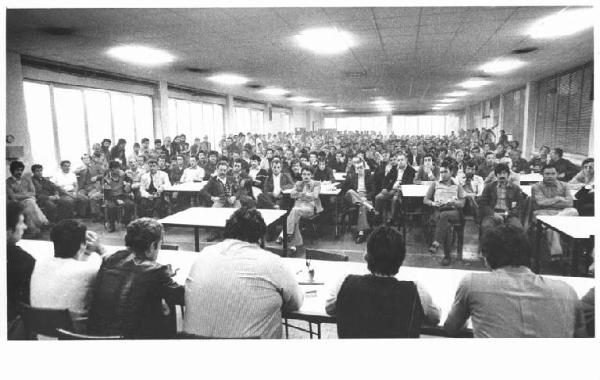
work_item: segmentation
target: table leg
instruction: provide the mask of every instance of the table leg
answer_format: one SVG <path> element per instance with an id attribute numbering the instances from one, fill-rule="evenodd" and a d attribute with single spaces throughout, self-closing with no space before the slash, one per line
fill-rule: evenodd
<path id="1" fill-rule="evenodd" d="M 536 240 L 534 252 L 534 258 L 533 269 L 534 273 L 539 274 L 540 272 L 540 263 L 541 249 L 542 227 L 542 223 L 540 220 L 536 220 Z"/>
<path id="2" fill-rule="evenodd" d="M 287 237 L 288 239 L 287 226 L 287 221 L 288 213 L 286 213 L 281 219 L 283 222 L 283 227 L 282 231 L 283 235 L 283 257 L 287 257 L 288 251 L 288 242 Z"/>
<path id="3" fill-rule="evenodd" d="M 321 323 L 318 323 L 317 326 L 317 332 L 318 330 L 317 335 L 318 339 L 321 339 Z"/>
<path id="4" fill-rule="evenodd" d="M 313 323 L 309 322 L 309 333 L 310 339 L 313 339 L 313 333 L 312 324 Z"/>
<path id="5" fill-rule="evenodd" d="M 195 251 L 198 252 L 199 252 L 199 227 L 194 227 L 194 231 L 195 247 Z"/>

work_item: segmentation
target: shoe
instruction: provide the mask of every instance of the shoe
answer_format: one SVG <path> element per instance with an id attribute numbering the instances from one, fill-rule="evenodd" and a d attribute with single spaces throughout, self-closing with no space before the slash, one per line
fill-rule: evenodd
<path id="1" fill-rule="evenodd" d="M 366 241 L 366 237 L 363 233 L 363 235 L 358 235 L 355 242 L 357 243 L 355 244 L 360 244 L 365 242 Z"/>
<path id="2" fill-rule="evenodd" d="M 437 252 L 438 247 L 439 249 L 439 243 L 435 242 L 433 242 L 428 250 L 433 255 L 435 255 Z"/>
<path id="3" fill-rule="evenodd" d="M 451 260 L 450 256 L 444 256 L 444 257 L 441 262 L 442 267 L 443 266 L 447 266 L 451 264 Z"/>

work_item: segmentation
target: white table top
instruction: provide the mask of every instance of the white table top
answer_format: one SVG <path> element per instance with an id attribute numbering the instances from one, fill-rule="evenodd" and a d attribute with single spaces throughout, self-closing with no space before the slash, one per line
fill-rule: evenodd
<path id="1" fill-rule="evenodd" d="M 519 181 L 522 183 L 532 183 L 539 182 L 543 180 L 543 176 L 541 174 L 537 173 L 532 173 L 528 174 L 520 174 Z"/>
<path id="2" fill-rule="evenodd" d="M 595 236 L 598 230 L 598 223 L 600 219 L 596 217 L 586 216 L 563 216 L 541 215 L 536 217 L 537 219 L 547 224 L 576 239 L 586 239 L 591 236 Z"/>
<path id="3" fill-rule="evenodd" d="M 326 316 L 325 303 L 330 291 L 340 279 L 349 274 L 368 274 L 366 263 L 346 262 L 335 262 L 316 260 L 311 260 L 311 268 L 315 270 L 314 282 L 323 282 L 325 285 L 301 285 L 301 289 L 305 292 L 316 289 L 316 295 L 305 296 L 303 305 L 299 311 L 304 314 L 311 315 Z M 430 294 L 433 300 L 441 309 L 441 325 L 444 322 L 453 302 L 457 286 L 464 275 L 473 271 L 450 269 L 419 268 L 402 266 L 396 278 L 407 280 L 418 280 Z M 161 250 L 156 261 L 162 264 L 170 264 L 174 270 L 179 269 L 174 277 L 175 282 L 184 284 L 196 256 L 199 252 Z M 53 247 L 50 241 L 22 240 L 17 244 L 37 259 L 53 256 Z M 562 280 L 572 286 L 580 298 L 587 293 L 590 288 L 594 286 L 595 282 L 594 278 L 547 276 L 543 277 Z M 284 262 L 296 276 L 299 282 L 306 281 L 306 267 L 304 259 L 294 258 L 284 258 Z M 111 246 L 106 246 L 107 255 L 125 247 Z"/>
<path id="4" fill-rule="evenodd" d="M 166 187 L 162 190 L 172 192 L 198 192 L 202 190 L 205 186 L 207 183 L 207 181 L 204 181 L 200 182 L 189 182 L 173 185 Z"/>
<path id="5" fill-rule="evenodd" d="M 421 198 L 425 197 L 426 193 L 430 186 L 422 184 L 418 185 L 412 184 L 408 184 L 410 185 L 402 185 L 401 188 L 403 197 L 421 197 Z"/>
<path id="6" fill-rule="evenodd" d="M 158 220 L 161 224 L 197 227 L 225 227 L 226 222 L 236 209 L 232 208 L 193 207 Z M 274 222 L 287 212 L 286 210 L 264 209 L 258 209 L 262 216 L 267 226 Z"/>
<path id="7" fill-rule="evenodd" d="M 530 197 L 531 195 L 531 193 L 532 185 L 520 185 L 520 187 L 524 194 L 525 194 Z M 572 197 L 574 197 L 576 192 L 577 192 L 575 189 L 571 188 L 569 188 L 570 193 Z"/>
<path id="8" fill-rule="evenodd" d="M 346 173 L 339 172 L 335 172 L 333 173 L 335 180 L 340 182 L 345 180 L 346 176 Z"/>

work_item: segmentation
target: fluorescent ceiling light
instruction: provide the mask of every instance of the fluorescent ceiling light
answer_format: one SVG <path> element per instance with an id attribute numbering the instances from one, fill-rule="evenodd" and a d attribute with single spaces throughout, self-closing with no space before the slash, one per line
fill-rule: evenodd
<path id="1" fill-rule="evenodd" d="M 295 102 L 307 102 L 311 99 L 305 97 L 299 96 L 295 96 L 288 99 Z"/>
<path id="2" fill-rule="evenodd" d="M 324 109 L 329 110 L 335 110 L 336 108 L 332 106 L 326 106 L 328 107 L 324 107 Z"/>
<path id="3" fill-rule="evenodd" d="M 498 59 L 493 61 L 492 61 L 480 66 L 480 70 L 481 70 L 487 73 L 495 74 L 499 74 L 508 72 L 516 69 L 526 64 L 527 63 L 518 59 Z"/>
<path id="4" fill-rule="evenodd" d="M 452 98 L 447 98 L 439 100 L 440 103 L 452 103 L 456 101 L 456 99 Z"/>
<path id="5" fill-rule="evenodd" d="M 230 85 L 239 85 L 247 83 L 249 79 L 239 75 L 235 74 L 217 74 L 207 78 L 210 80 L 221 84 Z"/>
<path id="6" fill-rule="evenodd" d="M 174 61 L 175 57 L 166 51 L 138 45 L 124 45 L 111 48 L 106 52 L 111 56 L 120 60 L 131 63 L 150 66 L 165 64 Z"/>
<path id="7" fill-rule="evenodd" d="M 306 49 L 319 54 L 334 54 L 343 52 L 354 46 L 354 42 L 351 36 L 348 32 L 342 31 L 335 28 L 317 28 L 313 29 L 306 29 L 294 37 L 300 46 Z"/>
<path id="8" fill-rule="evenodd" d="M 432 107 L 435 108 L 443 108 L 448 106 L 451 104 L 436 104 Z"/>
<path id="9" fill-rule="evenodd" d="M 545 39 L 561 37 L 572 35 L 593 26 L 594 20 L 594 14 L 592 6 L 587 8 L 565 9 L 557 13 L 539 20 L 528 29 L 527 33 L 531 38 Z"/>
<path id="10" fill-rule="evenodd" d="M 492 82 L 482 79 L 469 79 L 459 84 L 459 86 L 463 87 L 464 88 L 476 88 L 484 86 Z"/>
<path id="11" fill-rule="evenodd" d="M 460 97 L 468 95 L 470 93 L 467 91 L 453 91 L 455 92 L 451 92 L 447 94 L 446 95 L 446 96 L 451 97 Z"/>
<path id="12" fill-rule="evenodd" d="M 346 112 L 346 110 L 344 109 L 337 109 L 332 112 L 334 112 L 343 113 L 341 112 Z"/>
<path id="13" fill-rule="evenodd" d="M 287 90 L 279 88 L 266 88 L 258 91 L 258 93 L 259 93 L 271 96 L 280 96 L 289 93 Z"/>
<path id="14" fill-rule="evenodd" d="M 371 103 L 377 105 L 388 105 L 391 103 L 387 100 L 383 99 L 379 99 L 379 100 L 372 101 Z"/>
<path id="15" fill-rule="evenodd" d="M 311 103 L 311 106 L 320 107 L 326 106 L 324 105 L 326 104 L 319 102 L 314 102 L 316 103 Z"/>

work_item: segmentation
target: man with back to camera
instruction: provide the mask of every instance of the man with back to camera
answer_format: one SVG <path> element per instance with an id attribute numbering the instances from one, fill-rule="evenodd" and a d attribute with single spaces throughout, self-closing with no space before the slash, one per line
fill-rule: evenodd
<path id="1" fill-rule="evenodd" d="M 586 329 L 582 307 L 575 291 L 565 282 L 544 277 L 533 273 L 529 268 L 531 248 L 523 230 L 510 224 L 494 226 L 484 234 L 481 242 L 483 255 L 488 266 L 492 269 L 492 273 L 468 273 L 459 283 L 454 302 L 444 325 L 446 332 L 451 336 L 457 335 L 470 316 L 472 321 L 474 338 L 533 338 L 586 337 Z"/>
<path id="2" fill-rule="evenodd" d="M 227 220 L 224 233 L 225 240 L 220 243 L 204 248 L 196 258 L 190 270 L 185 286 L 185 301 L 186 309 L 183 328 L 185 332 L 203 336 L 223 338 L 261 337 L 267 339 L 282 338 L 282 313 L 298 310 L 303 303 L 303 294 L 294 275 L 280 257 L 259 247 L 266 230 L 266 225 L 258 210 L 242 207 L 234 212 L 232 216 Z"/>
<path id="3" fill-rule="evenodd" d="M 531 196 L 533 200 L 534 212 L 533 210 L 534 219 L 540 215 L 578 216 L 578 212 L 573 206 L 573 198 L 567 184 L 556 179 L 558 175 L 556 167 L 552 162 L 545 165 L 542 169 L 543 180 L 533 185 L 531 189 Z M 563 253 L 560 241 L 560 236 L 558 232 L 548 229 L 546 232 L 546 237 L 550 250 L 550 256 L 551 260 L 558 260 Z"/>

